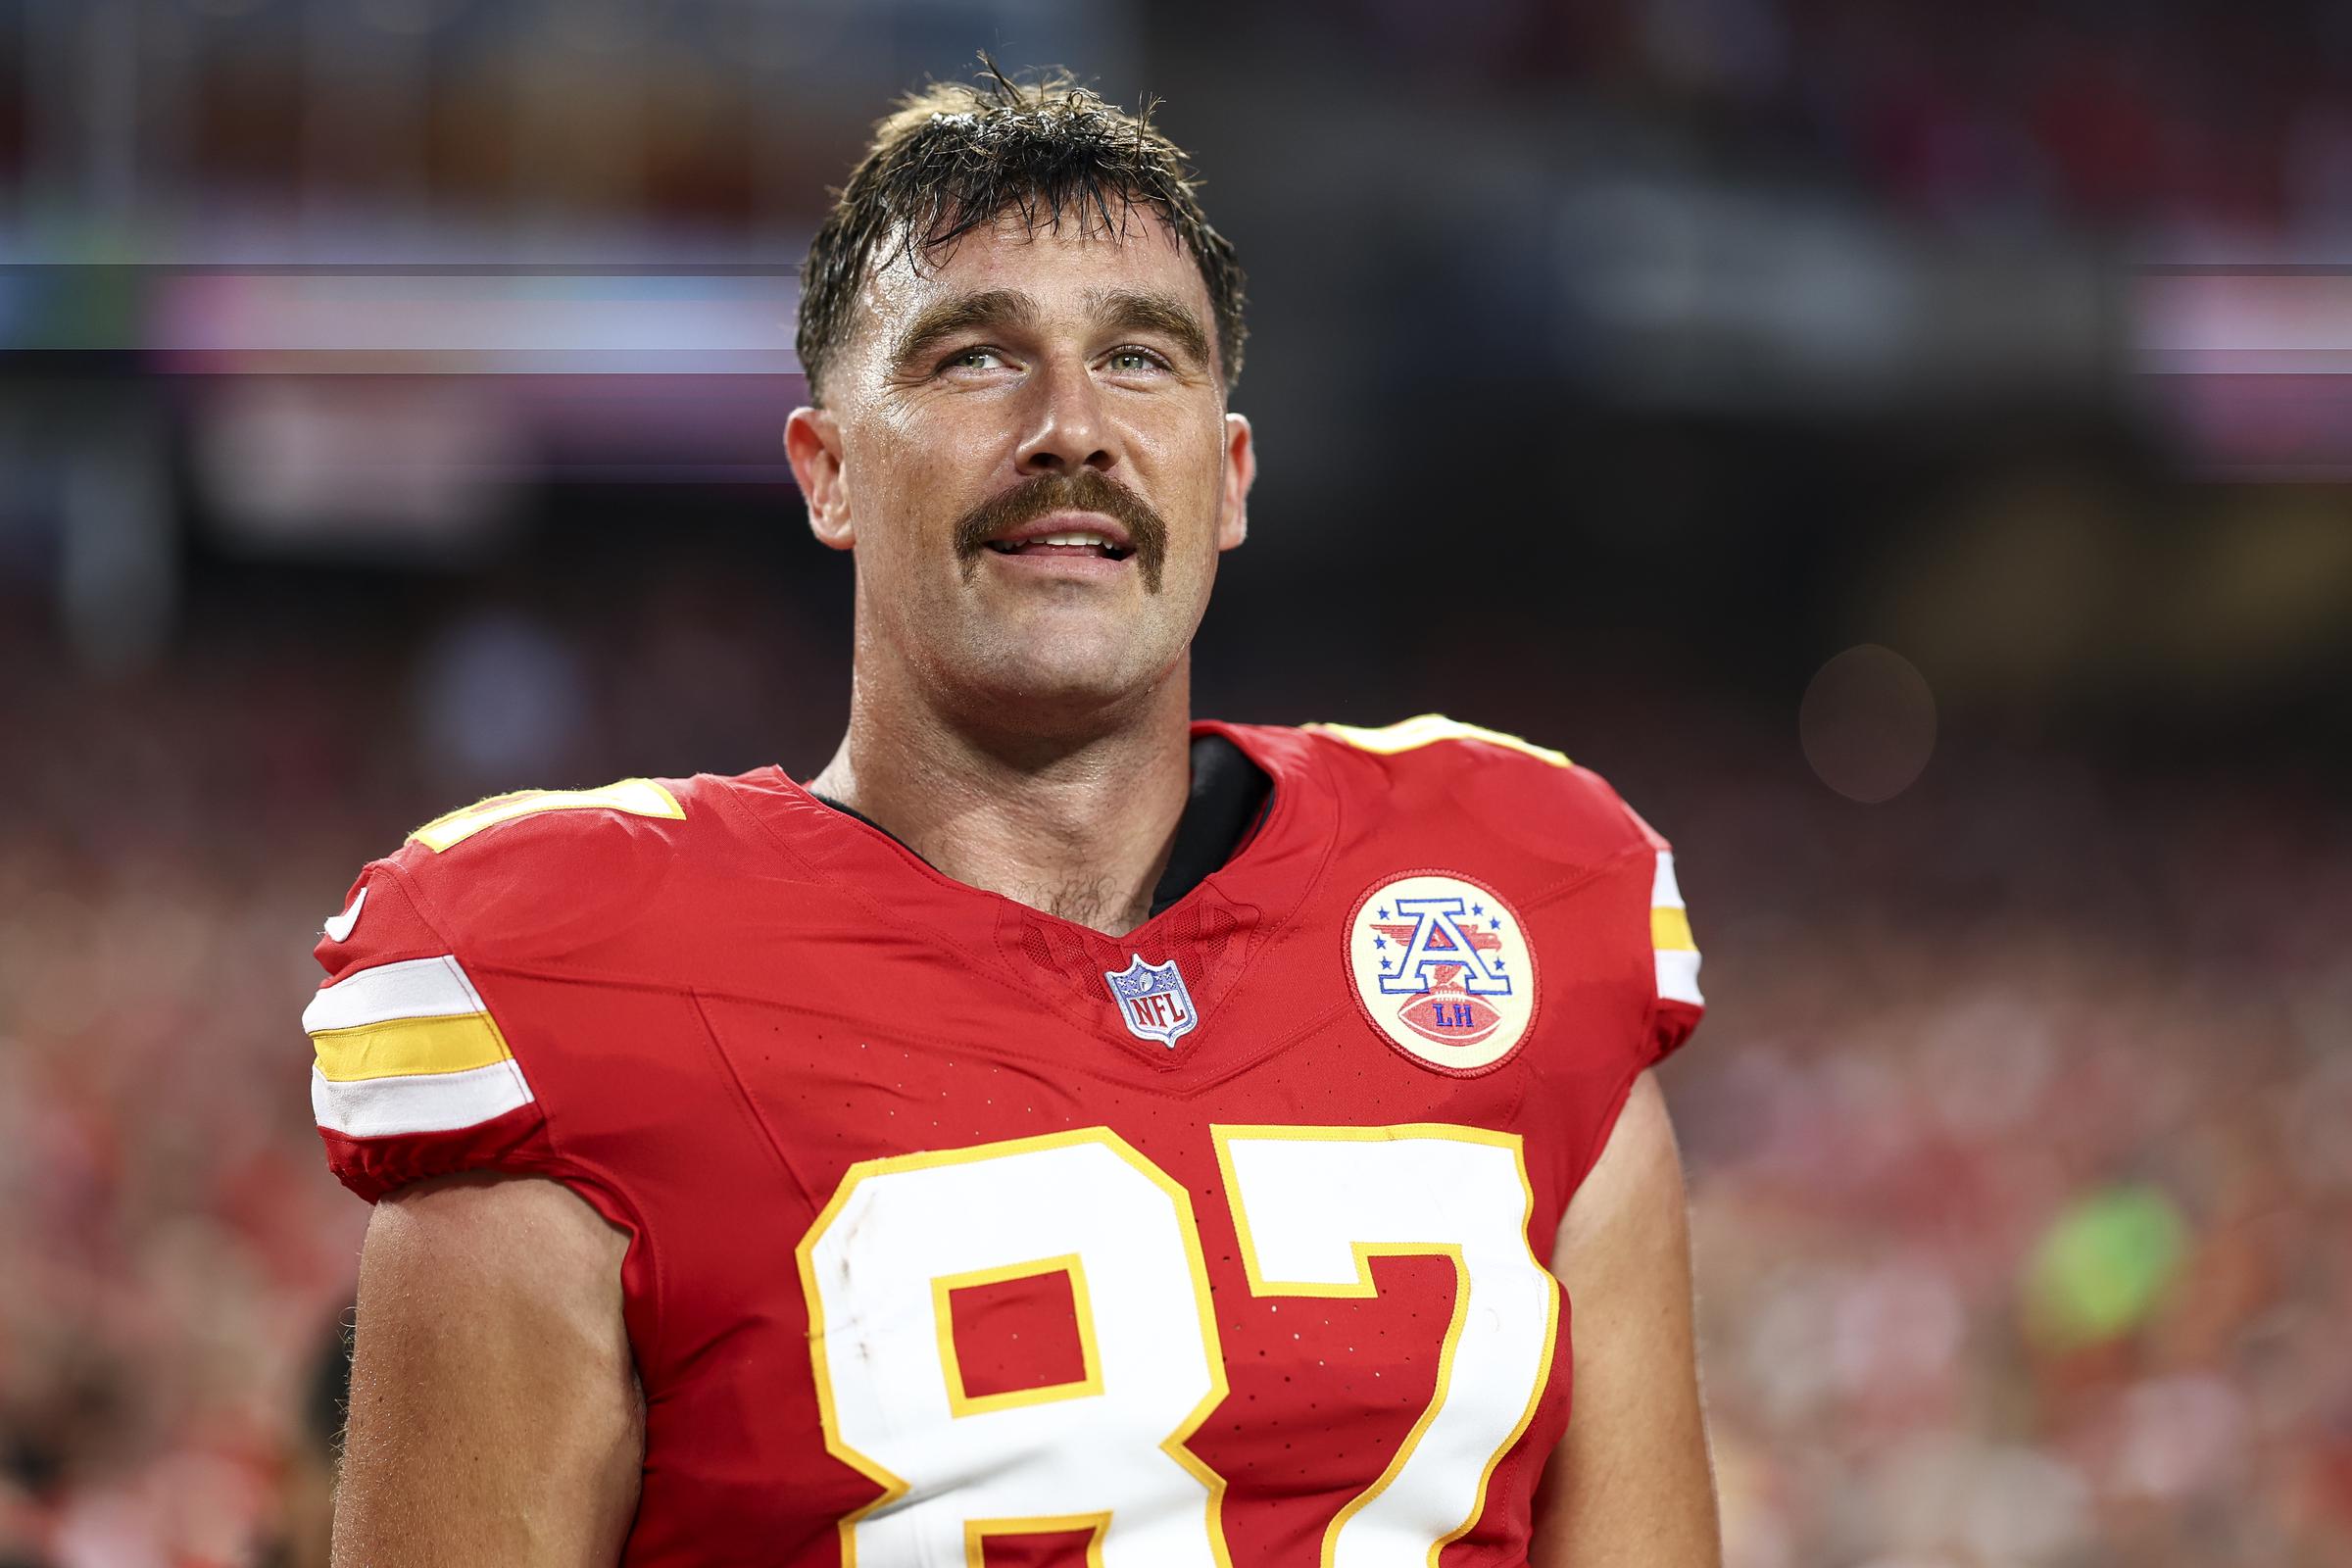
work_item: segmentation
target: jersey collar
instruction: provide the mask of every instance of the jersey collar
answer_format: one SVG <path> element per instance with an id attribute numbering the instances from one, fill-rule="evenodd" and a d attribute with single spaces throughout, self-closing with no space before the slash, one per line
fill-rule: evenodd
<path id="1" fill-rule="evenodd" d="M 1294 918 L 1321 885 L 1346 827 L 1334 777 L 1319 753 L 1328 744 L 1298 730 L 1200 720 L 1191 728 L 1195 744 L 1208 737 L 1210 764 L 1195 771 L 1193 791 L 1150 917 L 1118 938 L 948 877 L 877 827 L 820 801 L 782 772 L 745 801 L 791 858 L 863 906 L 881 927 L 959 958 L 976 975 L 1011 987 L 1026 1006 L 1040 1004 L 1154 1068 L 1193 1076 L 1237 1071 L 1280 1042 L 1285 1032 L 1247 1028 L 1221 1004 L 1262 954 L 1289 934 Z M 1120 1021 L 1105 977 L 1139 959 L 1151 965 L 1178 959 L 1201 1020 L 1199 1028 L 1170 1045 L 1139 1040 Z"/>
<path id="2" fill-rule="evenodd" d="M 1274 781 L 1224 730 L 1202 729 L 1193 734 L 1190 745 L 1191 785 L 1188 800 L 1178 821 L 1168 859 L 1154 889 L 1147 918 L 1162 913 L 1223 865 L 1242 848 L 1265 817 Z M 916 853 L 882 824 L 839 800 L 810 790 L 809 798 L 889 837 L 911 855 Z"/>

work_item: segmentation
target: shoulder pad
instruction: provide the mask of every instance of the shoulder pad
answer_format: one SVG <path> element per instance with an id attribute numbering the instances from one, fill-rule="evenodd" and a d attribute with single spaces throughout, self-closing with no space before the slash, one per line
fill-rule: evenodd
<path id="1" fill-rule="evenodd" d="M 408 839 L 433 853 L 445 852 L 482 832 L 513 821 L 551 812 L 604 809 L 648 818 L 683 819 L 685 812 L 675 794 L 659 781 L 647 778 L 630 778 L 598 789 L 562 791 L 526 790 L 493 796 L 433 819 L 414 830 Z"/>
<path id="2" fill-rule="evenodd" d="M 1569 876 L 1607 866 L 1647 888 L 1647 900 L 1630 897 L 1643 924 L 1625 935 L 1653 990 L 1651 1061 L 1679 1047 L 1697 1020 L 1704 1004 L 1698 985 L 1699 956 L 1678 881 L 1672 848 L 1597 773 L 1573 763 L 1565 754 L 1505 734 L 1428 713 L 1375 730 L 1330 724 L 1302 726 L 1304 731 L 1345 747 L 1377 775 L 1364 781 L 1393 814 L 1439 813 L 1467 822 L 1522 852 L 1531 862 Z"/>
<path id="3" fill-rule="evenodd" d="M 1573 762 L 1565 753 L 1507 734 L 1432 713 L 1374 729 L 1333 724 L 1306 724 L 1304 732 L 1337 743 L 1375 771 L 1391 806 L 1407 811 L 1443 808 L 1460 814 L 1548 859 L 1587 863 L 1646 845 L 1663 846 L 1599 775 Z"/>
<path id="4" fill-rule="evenodd" d="M 521 961 L 580 953 L 647 909 L 674 865 L 695 794 L 691 782 L 636 778 L 590 790 L 526 791 L 495 796 L 423 824 L 389 860 L 412 888 L 421 912 L 460 949 L 488 960 Z"/>
<path id="5" fill-rule="evenodd" d="M 1357 750 L 1379 756 L 1394 756 L 1426 748 L 1445 741 L 1471 741 L 1517 752 L 1559 767 L 1574 766 L 1565 753 L 1540 746 L 1513 735 L 1450 719 L 1435 712 L 1425 713 L 1385 726 L 1368 728 L 1334 723 L 1311 723 L 1300 726 L 1307 733 L 1328 736 Z"/>

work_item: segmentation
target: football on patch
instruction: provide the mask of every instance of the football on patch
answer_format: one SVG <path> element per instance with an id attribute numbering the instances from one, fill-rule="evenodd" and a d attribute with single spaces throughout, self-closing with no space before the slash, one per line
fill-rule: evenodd
<path id="1" fill-rule="evenodd" d="M 1423 1038 L 1442 1046 L 1468 1047 L 1484 1041 L 1505 1021 L 1501 1011 L 1484 998 L 1451 988 L 1421 993 L 1397 1008 L 1397 1021 Z"/>

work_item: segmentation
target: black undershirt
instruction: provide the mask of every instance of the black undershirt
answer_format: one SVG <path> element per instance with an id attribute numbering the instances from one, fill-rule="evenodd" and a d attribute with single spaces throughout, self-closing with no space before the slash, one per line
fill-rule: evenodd
<path id="1" fill-rule="evenodd" d="M 1233 741 L 1214 733 L 1194 737 L 1190 747 L 1191 787 L 1188 802 L 1179 819 L 1167 863 L 1154 889 L 1149 914 L 1156 916 L 1228 861 L 1248 840 L 1261 817 L 1271 793 L 1272 781 Z M 839 801 L 810 792 L 820 803 L 867 824 L 906 847 L 888 829 Z"/>

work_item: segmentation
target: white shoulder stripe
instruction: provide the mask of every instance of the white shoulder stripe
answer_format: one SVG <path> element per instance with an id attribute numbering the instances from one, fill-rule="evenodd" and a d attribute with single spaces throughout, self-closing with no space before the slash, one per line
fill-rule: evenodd
<path id="1" fill-rule="evenodd" d="M 313 1067 L 311 1085 L 314 1113 L 318 1126 L 356 1138 L 459 1131 L 532 1102 L 534 1098 L 516 1063 L 509 1060 L 456 1073 L 334 1082 Z"/>
<path id="2" fill-rule="evenodd" d="M 398 1019 L 460 1016 L 488 1010 L 456 957 L 445 955 L 383 964 L 356 971 L 318 991 L 303 1012 L 305 1033 L 365 1026 Z"/>
<path id="3" fill-rule="evenodd" d="M 1656 862 L 1651 899 L 1652 907 L 1682 908 L 1686 906 L 1684 899 L 1680 892 L 1674 865 L 1674 857 L 1672 851 L 1659 851 L 1656 856 Z"/>
<path id="4" fill-rule="evenodd" d="M 1694 950 L 1661 950 L 1654 953 L 1657 993 L 1660 999 L 1699 1006 L 1706 1004 L 1698 984 L 1700 955 Z"/>

